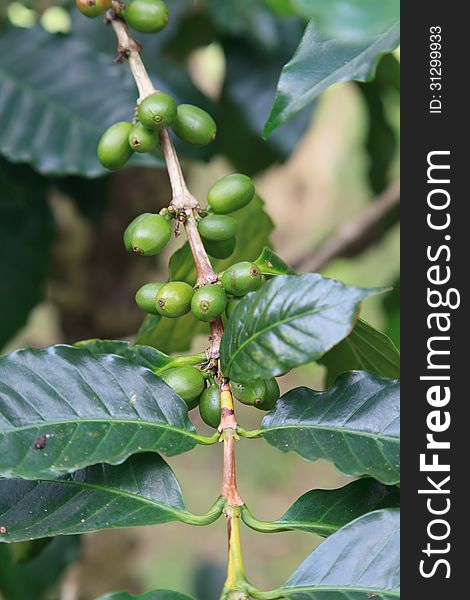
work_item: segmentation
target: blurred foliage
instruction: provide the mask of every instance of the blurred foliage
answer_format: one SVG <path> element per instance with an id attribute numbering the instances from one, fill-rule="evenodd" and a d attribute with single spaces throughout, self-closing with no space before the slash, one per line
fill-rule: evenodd
<path id="1" fill-rule="evenodd" d="M 133 337 L 143 319 L 132 298 L 140 284 L 167 276 L 165 262 L 168 257 L 143 259 L 126 254 L 122 246 L 122 231 L 137 214 L 167 205 L 170 191 L 164 170 L 141 168 L 144 163 L 161 166 L 161 156 L 139 157 L 140 167 L 129 167 L 118 173 L 105 174 L 96 161 L 94 148 L 107 123 L 132 116 L 136 93 L 126 65 L 113 65 L 117 42 L 100 21 L 81 18 L 71 0 L 0 1 L 0 185 L 0 229 L 4 242 L 0 251 L 0 347 L 15 348 L 17 335 L 39 302 L 52 322 L 58 322 L 60 341 L 74 342 L 78 339 Z M 203 191 L 208 184 L 199 165 L 209 163 L 211 177 L 235 169 L 256 176 L 262 187 L 273 173 L 289 182 L 289 195 L 267 200 L 266 211 L 278 219 L 294 243 L 299 221 L 316 237 L 330 217 L 320 207 L 329 194 L 324 182 L 324 197 L 307 198 L 317 209 L 306 213 L 301 201 L 303 190 L 298 171 L 311 169 L 310 157 L 289 170 L 289 164 L 301 154 L 303 145 L 314 146 L 321 116 L 321 104 L 329 102 L 328 94 L 311 106 L 310 82 L 307 99 L 296 116 L 264 140 L 260 137 L 271 108 L 281 72 L 300 44 L 308 19 L 333 1 L 307 2 L 297 0 L 169 0 L 171 23 L 159 36 L 138 36 L 154 83 L 179 101 L 199 104 L 213 114 L 220 126 L 216 143 L 201 149 L 176 142 L 188 174 Z M 328 149 L 329 133 L 315 153 L 329 165 L 342 199 L 337 220 L 344 219 L 397 176 L 399 61 L 389 53 L 381 59 L 374 82 L 352 84 L 365 117 L 353 111 L 354 121 L 348 124 L 357 137 L 346 147 L 356 155 L 345 158 L 349 171 L 339 169 Z M 91 536 L 82 568 L 86 576 L 80 583 L 80 598 L 88 600 L 116 585 L 136 591 L 185 578 L 182 587 L 204 600 L 211 600 L 223 577 L 221 567 L 208 558 L 217 532 L 208 534 L 205 553 L 195 561 L 189 540 L 181 550 L 182 531 L 165 528 L 157 537 L 153 529 L 143 541 L 149 561 L 139 573 L 131 563 L 119 574 L 121 554 L 129 555 L 132 538 Z M 17 559 L 29 549 L 0 546 L 0 593 L 5 600 L 59 598 L 54 588 L 65 567 L 78 557 L 78 538 L 58 538 L 25 563 Z M 268 496 L 268 509 L 280 512 L 293 498 L 272 494 L 277 480 L 302 483 L 291 494 L 304 491 L 306 480 L 337 486 L 343 479 L 323 465 L 307 469 L 292 457 L 274 462 L 271 452 L 258 447 L 256 452 L 240 447 L 241 465 L 249 463 L 252 468 L 241 474 L 251 507 L 260 509 Z M 330 265 L 326 273 L 364 285 L 391 284 L 397 273 L 397 251 L 385 235 L 393 221 L 383 223 L 383 239 L 367 253 Z M 300 538 L 300 550 L 288 535 L 282 545 L 257 541 L 261 537 L 249 532 L 243 535 L 251 552 L 250 567 L 269 583 L 279 581 L 276 566 L 269 575 L 262 569 L 268 553 L 271 563 L 288 571 L 312 545 L 311 537 Z M 367 318 L 379 323 L 395 343 L 399 345 L 399 280 L 391 293 L 366 308 Z M 240 257 L 259 253 L 273 227 L 267 215 L 254 250 L 247 242 L 260 225 L 252 213 L 239 242 Z M 208 467 L 204 448 L 190 464 L 178 458 L 183 484 L 193 487 L 194 478 L 220 469 L 216 458 Z M 288 376 L 289 383 L 321 386 L 323 368 L 307 366 Z M 162 330 L 169 349 L 188 346 L 188 321 L 181 319 L 179 332 Z M 49 323 L 42 312 L 33 335 L 28 327 L 26 343 L 49 343 Z M 212 499 L 214 490 L 193 490 L 201 511 Z M 344 21 L 321 19 L 315 22 L 326 35 L 331 24 L 340 27 Z M 181 553 L 195 573 L 183 574 L 177 564 Z M 348 22 L 348 35 L 357 36 L 357 20 Z M 239 407 L 245 422 L 253 420 L 252 414 Z M 336 108 L 348 115 L 351 107 L 339 104 Z M 282 257 L 289 252 L 288 246 L 277 249 Z M 347 1 L 334 0 L 337 11 Z M 379 281 L 370 277 L 381 267 Z M 194 539 L 199 533 L 190 531 L 186 540 Z M 387 9 L 397 4 L 392 0 L 383 4 Z M 211 49 L 211 65 L 207 60 L 206 49 Z"/>

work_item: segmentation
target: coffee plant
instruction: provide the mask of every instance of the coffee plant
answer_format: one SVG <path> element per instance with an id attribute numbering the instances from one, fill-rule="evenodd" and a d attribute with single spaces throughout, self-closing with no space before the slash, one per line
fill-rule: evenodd
<path id="1" fill-rule="evenodd" d="M 195 526 L 207 526 L 223 516 L 227 525 L 229 567 L 220 599 L 365 600 L 369 598 L 396 599 L 399 595 L 399 391 L 397 350 L 387 337 L 358 317 L 362 301 L 387 289 L 354 287 L 315 273 L 297 273 L 266 245 L 250 260 L 237 256 L 236 248 L 257 239 L 261 201 L 250 176 L 236 172 L 213 182 L 203 203 L 189 191 L 175 145 L 205 147 L 217 139 L 217 125 L 210 112 L 195 104 L 179 103 L 166 88 L 156 89 L 142 58 L 142 46 L 133 35 L 163 32 L 171 17 L 163 0 L 76 0 L 76 7 L 83 17 L 103 20 L 117 37 L 118 63 L 127 62 L 139 94 L 133 105 L 119 87 L 104 91 L 119 118 L 107 123 L 97 146 L 98 166 L 85 152 L 79 168 L 91 176 L 105 170 L 118 170 L 137 155 L 148 164 L 165 163 L 173 194 L 163 209 L 138 215 L 122 233 L 127 252 L 150 257 L 162 251 L 173 236 L 187 236 L 184 244 L 170 259 L 168 280 L 147 282 L 135 292 L 135 302 L 146 317 L 134 343 L 95 339 L 40 349 L 23 349 L 0 357 L 0 541 L 48 556 L 45 538 L 176 521 Z M 311 20 L 295 55 L 282 71 L 271 114 L 264 129 L 265 137 L 290 119 L 333 82 L 373 79 L 377 58 L 398 45 L 395 2 L 385 2 L 379 11 L 372 1 L 352 3 L 357 18 L 345 21 L 339 1 L 285 3 L 285 10 L 295 9 Z M 324 458 L 354 480 L 337 490 L 308 490 L 280 518 L 271 522 L 251 513 L 237 487 L 235 448 L 260 437 L 279 452 L 295 452 L 309 462 Z M 325 538 L 288 579 L 274 590 L 262 591 L 245 577 L 240 536 L 241 524 L 265 534 L 295 530 L 314 533 Z M 204 514 L 189 512 L 175 475 L 164 458 L 193 450 L 198 444 L 224 450 L 220 494 Z M 47 148 L 44 153 L 34 144 L 22 154 L 17 145 L 9 148 L 0 135 L 3 151 L 11 160 L 30 158 L 39 171 L 74 173 L 72 155 Z M 298 387 L 281 395 L 276 378 L 315 360 L 328 368 L 326 391 Z M 167 340 L 165 351 L 158 347 L 167 327 L 196 334 L 209 331 L 208 344 L 197 353 L 176 355 Z M 258 428 L 250 431 L 237 421 L 236 403 L 248 405 L 263 418 Z M 177 591 L 156 590 L 138 597 L 144 600 L 191 600 Z M 199 434 L 188 416 L 197 410 L 214 435 Z M 98 102 L 101 70 L 108 67 L 96 61 L 96 108 L 98 122 L 103 108 Z M 380 189 L 385 171 L 375 164 L 371 179 Z M 213 2 L 214 20 L 225 20 L 224 3 Z M 88 148 L 86 127 L 76 131 L 75 143 Z M 244 20 L 257 3 L 241 2 L 237 9 Z M 102 596 L 101 600 L 125 600 L 132 597 L 125 591 Z M 374 121 L 369 134 L 369 150 L 373 155 L 378 125 Z M 61 119 L 70 107 L 64 102 Z"/>

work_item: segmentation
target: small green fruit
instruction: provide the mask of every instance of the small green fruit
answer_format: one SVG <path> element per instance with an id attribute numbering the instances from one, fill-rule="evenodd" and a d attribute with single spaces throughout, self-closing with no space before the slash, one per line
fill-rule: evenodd
<path id="1" fill-rule="evenodd" d="M 139 308 L 144 312 L 154 315 L 159 314 L 156 307 L 156 296 L 159 290 L 164 284 L 162 283 L 148 283 L 140 287 L 136 293 L 135 298 L 136 303 Z"/>
<path id="2" fill-rule="evenodd" d="M 246 384 L 231 381 L 230 383 L 233 394 L 241 403 L 248 405 L 253 405 L 256 403 L 262 403 L 266 397 L 266 386 L 264 380 L 255 380 Z"/>
<path id="3" fill-rule="evenodd" d="M 228 300 L 225 291 L 220 285 L 214 284 L 209 284 L 197 289 L 194 294 L 191 301 L 191 310 L 193 315 L 199 320 L 206 322 L 211 322 L 218 318 L 224 311 Z"/>
<path id="4" fill-rule="evenodd" d="M 193 288 L 187 283 L 179 281 L 172 281 L 162 286 L 159 290 L 156 297 L 156 306 L 158 313 L 166 317 L 173 318 L 179 317 L 189 312 L 191 308 L 191 301 L 194 294 Z"/>
<path id="5" fill-rule="evenodd" d="M 107 129 L 102 136 L 99 142 L 97 152 L 99 160 L 104 167 L 111 170 L 115 170 L 123 166 L 129 160 L 133 153 L 128 141 L 129 135 L 133 127 L 131 123 L 125 122 L 118 122 Z"/>
<path id="6" fill-rule="evenodd" d="M 225 259 L 231 256 L 235 249 L 236 245 L 236 241 L 235 237 L 225 241 L 216 241 L 204 240 L 204 246 L 208 254 L 214 258 L 221 259 Z"/>
<path id="7" fill-rule="evenodd" d="M 236 235 L 238 223 L 234 218 L 226 215 L 208 215 L 208 216 L 200 220 L 198 224 L 199 233 L 205 240 L 216 241 L 224 241 L 228 240 Z"/>
<path id="8" fill-rule="evenodd" d="M 275 378 L 271 378 L 264 381 L 266 392 L 263 400 L 255 400 L 254 405 L 258 409 L 266 411 L 272 410 L 280 396 L 280 391 L 279 387 Z"/>
<path id="9" fill-rule="evenodd" d="M 76 5 L 79 11 L 84 15 L 88 17 L 93 18 L 102 15 L 104 12 L 112 7 L 112 0 L 76 0 Z"/>
<path id="10" fill-rule="evenodd" d="M 169 126 L 175 120 L 177 113 L 177 105 L 173 98 L 162 92 L 155 92 L 144 99 L 140 104 L 137 111 L 138 118 L 142 125 L 150 130 L 155 129 L 159 130 Z"/>
<path id="11" fill-rule="evenodd" d="M 124 233 L 124 242 L 126 249 L 130 252 L 135 252 L 147 256 L 155 255 L 166 246 L 171 236 L 171 227 L 167 219 L 160 214 L 144 213 L 132 221 L 126 229 Z"/>
<path id="12" fill-rule="evenodd" d="M 206 145 L 215 139 L 217 130 L 216 124 L 213 118 L 205 111 L 197 106 L 186 104 L 178 105 L 176 118 L 171 125 L 174 132 L 182 141 L 197 145 Z"/>
<path id="13" fill-rule="evenodd" d="M 166 25 L 169 18 L 168 9 L 165 3 L 161 0 L 133 0 L 127 7 L 124 13 L 124 17 L 129 25 L 136 30 L 143 33 L 155 33 L 163 29 Z"/>
<path id="14" fill-rule="evenodd" d="M 128 138 L 129 145 L 134 152 L 144 153 L 152 151 L 158 143 L 158 132 L 154 130 L 150 130 L 145 127 L 139 122 L 133 126 Z"/>
<path id="15" fill-rule="evenodd" d="M 225 310 L 227 318 L 230 318 L 237 305 L 242 301 L 241 297 L 234 297 L 230 299 L 229 300 Z"/>
<path id="16" fill-rule="evenodd" d="M 163 372 L 160 376 L 162 380 L 174 390 L 188 405 L 189 410 L 195 407 L 194 401 L 198 400 L 198 398 L 203 390 L 205 385 L 205 380 L 202 374 L 197 368 L 190 366 L 173 368 Z"/>
<path id="17" fill-rule="evenodd" d="M 255 191 L 253 181 L 247 176 L 240 174 L 233 174 L 224 177 L 217 181 L 208 191 L 208 203 L 216 214 L 226 214 L 240 209 L 247 205 L 253 198 Z"/>
<path id="18" fill-rule="evenodd" d="M 221 280 L 222 285 L 227 292 L 235 296 L 242 296 L 248 293 L 248 292 L 257 290 L 261 286 L 262 278 L 260 271 L 254 263 L 245 261 L 229 266 L 223 274 Z"/>
<path id="19" fill-rule="evenodd" d="M 208 425 L 214 428 L 219 426 L 221 418 L 221 406 L 220 391 L 218 385 L 211 385 L 203 391 L 200 397 L 199 404 L 199 409 L 202 420 Z"/>

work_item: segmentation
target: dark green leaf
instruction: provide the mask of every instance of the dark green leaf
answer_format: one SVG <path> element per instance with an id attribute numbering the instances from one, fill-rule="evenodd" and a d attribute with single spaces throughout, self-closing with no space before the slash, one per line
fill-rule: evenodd
<path id="1" fill-rule="evenodd" d="M 357 84 L 366 104 L 368 123 L 366 142 L 365 146 L 369 162 L 369 179 L 372 191 L 376 194 L 381 193 L 389 182 L 391 165 L 397 154 L 398 144 L 398 130 L 396 125 L 391 121 L 388 110 L 390 101 L 398 102 L 400 71 L 400 64 L 391 53 L 383 57 L 377 68 L 376 78 L 370 82 Z"/>
<path id="2" fill-rule="evenodd" d="M 174 591 L 166 590 L 157 590 L 149 592 L 136 596 L 132 595 L 127 592 L 117 592 L 101 596 L 96 600 L 195 600 L 191 597 Z"/>
<path id="3" fill-rule="evenodd" d="M 0 110 L 0 152 L 13 162 L 28 162 L 38 171 L 45 174 L 78 174 L 90 177 L 106 172 L 97 161 L 96 150 L 99 138 L 106 128 L 116 121 L 131 119 L 137 95 L 129 74 L 112 63 L 107 56 L 100 55 L 84 41 L 71 35 L 67 36 L 50 35 L 40 28 L 24 29 L 12 28 L 0 37 L 0 92 L 2 99 Z M 140 163 L 157 164 L 156 159 L 143 155 L 136 158 Z M 11 60 L 13 48 L 15 60 Z M 111 31 L 102 35 L 112 35 Z"/>
<path id="4" fill-rule="evenodd" d="M 12 166 L 0 158 L 0 233 L 2 241 L 0 253 L 0 349 L 26 321 L 30 311 L 42 297 L 42 287 L 48 270 L 50 248 L 53 236 L 53 220 L 47 203 L 45 181 L 28 168 Z"/>
<path id="5" fill-rule="evenodd" d="M 360 302 L 379 291 L 375 289 L 363 289 L 345 285 L 335 280 L 322 277 L 318 274 L 282 275 L 269 281 L 257 292 L 248 294 L 235 309 L 222 339 L 221 348 L 221 362 L 224 375 L 238 381 L 247 381 L 253 378 L 266 378 L 279 375 L 293 368 L 317 359 L 350 333 L 355 321 Z"/>
<path id="6" fill-rule="evenodd" d="M 313 20 L 320 31 L 329 37 L 347 41 L 361 41 L 372 35 L 382 32 L 395 24 L 399 20 L 400 12 L 400 4 L 399 0 L 358 0 L 292 0 L 293 5 L 299 14 Z"/>
<path id="7" fill-rule="evenodd" d="M 318 361 L 327 368 L 326 384 L 328 388 L 342 372 L 354 370 L 363 370 L 372 372 L 382 376 L 393 378 L 400 378 L 400 355 L 393 343 L 386 335 L 380 332 L 361 319 L 358 319 L 350 335 L 329 351 Z"/>
<path id="8" fill-rule="evenodd" d="M 121 357 L 112 355 L 92 355 L 88 350 L 61 345 L 42 350 L 22 350 L 0 358 L 0 472 L 1 476 L 34 479 L 59 476 L 99 462 L 118 464 L 135 452 L 156 451 L 173 456 L 191 449 L 196 445 L 195 431 L 187 416 L 187 405 L 168 386 L 149 370 L 136 365 Z"/>
<path id="9" fill-rule="evenodd" d="M 273 228 L 273 224 L 270 218 L 264 210 L 264 202 L 256 195 L 249 205 L 231 214 L 238 222 L 237 245 L 230 259 L 213 261 L 214 268 L 219 272 L 224 270 L 230 264 L 245 260 L 254 260 L 261 252 L 264 246 L 269 243 L 269 236 Z M 156 316 L 147 317 L 137 335 L 136 343 L 155 347 L 167 353 L 180 352 L 188 350 L 195 335 L 209 333 L 209 326 L 195 319 L 192 315 L 188 314 L 178 319 L 169 319 Z M 194 286 L 196 280 L 196 273 L 191 252 L 187 242 L 170 258 L 170 280 L 183 280 Z"/>
<path id="10" fill-rule="evenodd" d="M 264 247 L 260 256 L 254 261 L 260 270 L 262 274 L 270 276 L 275 276 L 287 274 L 295 274 L 291 267 L 278 256 L 268 247 Z"/>
<path id="11" fill-rule="evenodd" d="M 263 133 L 266 138 L 277 128 L 285 123 L 317 97 L 324 90 L 334 84 L 351 80 L 366 81 L 373 77 L 378 59 L 382 54 L 392 51 L 397 45 L 399 40 L 399 27 L 396 25 L 360 43 L 346 43 L 333 38 L 321 36 L 312 21 L 310 22 L 299 46 L 291 61 L 286 64 L 282 71 L 272 109 Z"/>
<path id="12" fill-rule="evenodd" d="M 154 371 L 169 365 L 172 361 L 171 357 L 149 346 L 137 345 L 132 346 L 127 342 L 119 340 L 109 340 L 91 339 L 78 342 L 74 346 L 86 349 L 93 354 L 103 354 L 107 355 L 112 354 L 121 356 L 133 363 L 147 368 Z"/>
<path id="13" fill-rule="evenodd" d="M 353 476 L 370 476 L 385 484 L 391 485 L 399 482 L 399 381 L 380 377 L 360 370 L 340 376 L 334 386 L 323 392 L 314 391 L 304 387 L 289 391 L 278 401 L 274 409 L 262 420 L 261 433 L 268 442 L 283 452 L 294 451 L 306 459 L 312 461 L 322 458 L 333 462 L 341 472 Z"/>
<path id="14" fill-rule="evenodd" d="M 297 600 L 367 600 L 376 596 L 383 600 L 393 600 L 399 598 L 400 532 L 400 512 L 396 509 L 384 509 L 363 516 L 349 524 L 326 540 L 310 554 L 280 590 L 285 597 Z"/>
<path id="15" fill-rule="evenodd" d="M 81 533 L 110 528 L 120 528 L 162 523 L 181 519 L 187 515 L 180 486 L 171 469 L 158 454 L 140 454 L 130 458 L 120 466 L 97 465 L 78 471 L 61 479 L 52 480 L 28 481 L 20 479 L 1 480 L 0 489 L 0 521 L 8 531 L 0 537 L 0 541 L 14 542 L 43 537 Z"/>
<path id="16" fill-rule="evenodd" d="M 26 564 L 19 564 L 12 558 L 15 546 L 21 544 L 0 544 L 0 587 L 1 597 L 5 600 L 44 600 L 50 597 L 48 590 L 57 583 L 65 568 L 75 561 L 79 554 L 80 540 L 78 536 L 68 536 L 70 537 L 53 539 L 42 552 Z M 35 545 L 44 540 L 29 542 Z M 2 492 L 2 483 L 0 483 L 0 496 Z"/>
<path id="17" fill-rule="evenodd" d="M 398 488 L 394 486 L 385 486 L 372 479 L 366 478 L 351 483 L 341 488 L 333 490 L 325 490 L 317 489 L 309 491 L 299 498 L 280 519 L 270 522 L 260 522 L 254 521 L 244 508 L 242 517 L 248 526 L 261 531 L 276 531 L 299 530 L 311 532 L 326 537 L 332 534 L 351 521 L 367 513 L 380 508 L 398 507 L 400 495 Z"/>

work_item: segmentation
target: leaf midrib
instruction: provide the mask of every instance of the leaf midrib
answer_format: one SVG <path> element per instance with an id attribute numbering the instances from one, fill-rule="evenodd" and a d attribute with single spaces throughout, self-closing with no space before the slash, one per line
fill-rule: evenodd
<path id="1" fill-rule="evenodd" d="M 369 432 L 364 432 L 343 428 L 325 425 L 321 425 L 299 424 L 295 425 L 285 425 L 263 428 L 260 429 L 261 434 L 282 429 L 302 429 L 325 430 L 358 437 L 366 437 L 374 439 L 376 441 L 387 441 L 385 442 L 400 444 L 400 438 L 391 436 L 379 435 Z"/>
<path id="2" fill-rule="evenodd" d="M 279 590 L 281 593 L 290 594 L 298 592 L 311 591 L 339 592 L 360 593 L 375 595 L 379 596 L 380 595 L 386 594 L 391 597 L 400 599 L 400 591 L 392 591 L 384 589 L 368 588 L 352 586 L 298 586 L 300 587 L 282 588 Z"/>

